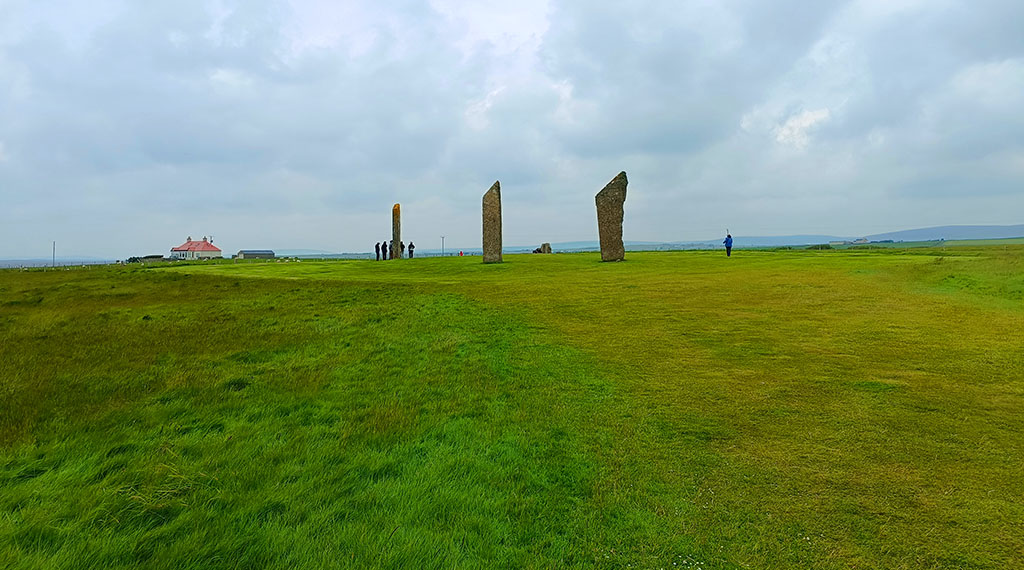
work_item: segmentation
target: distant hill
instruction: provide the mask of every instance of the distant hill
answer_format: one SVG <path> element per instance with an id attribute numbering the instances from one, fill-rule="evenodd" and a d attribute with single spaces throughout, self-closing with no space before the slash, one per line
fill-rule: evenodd
<path id="1" fill-rule="evenodd" d="M 823 235 L 754 236 L 737 236 L 733 237 L 735 245 L 739 247 L 767 247 L 818 244 L 851 239 L 852 238 Z M 666 242 L 624 241 L 627 250 L 674 249 L 697 249 L 720 246 L 725 236 L 703 240 Z M 579 241 L 575 242 L 552 243 L 552 247 L 557 251 L 571 251 L 599 249 L 599 241 Z"/>
<path id="2" fill-rule="evenodd" d="M 735 247 L 773 247 L 823 244 L 835 241 L 851 241 L 860 237 L 865 237 L 871 241 L 891 240 L 896 241 L 930 241 L 942 239 L 950 240 L 997 239 L 1024 237 L 1024 225 L 1000 226 L 946 226 L 906 230 L 866 236 L 843 236 L 806 234 L 775 236 L 750 236 L 734 235 Z M 716 248 L 722 245 L 723 236 L 704 240 L 664 242 L 644 241 L 624 241 L 627 250 L 667 250 Z M 333 253 L 321 250 L 307 249 L 284 249 L 275 251 L 279 257 L 291 256 L 313 258 L 361 258 L 372 257 L 373 253 Z M 594 240 L 551 243 L 555 251 L 570 252 L 577 251 L 597 251 L 600 247 L 599 241 Z M 503 246 L 504 253 L 527 253 L 539 246 L 540 242 L 532 245 Z M 480 247 L 467 248 L 447 247 L 446 254 L 457 254 L 459 250 L 472 255 L 481 255 Z M 417 249 L 417 255 L 426 256 L 440 255 L 441 249 L 423 247 Z"/>
<path id="3" fill-rule="evenodd" d="M 866 236 L 871 241 L 891 240 L 896 241 L 928 241 L 944 239 L 949 240 L 1000 239 L 1020 237 L 1024 237 L 1024 225 L 997 226 L 993 225 L 965 225 L 961 226 L 943 226 L 899 231 Z"/>
<path id="4" fill-rule="evenodd" d="M 319 256 L 326 256 L 335 255 L 328 251 L 313 249 L 279 249 L 274 250 L 277 257 L 297 257 L 308 256 L 312 257 Z"/>
<path id="5" fill-rule="evenodd" d="M 826 235 L 798 235 L 776 236 L 742 236 L 734 235 L 734 245 L 738 247 L 748 246 L 759 247 L 806 245 L 829 243 L 831 241 L 840 241 L 852 239 L 848 237 Z M 721 244 L 725 236 L 711 242 L 717 245 Z"/>
<path id="6" fill-rule="evenodd" d="M 734 236 L 734 242 L 737 247 L 770 247 L 820 244 L 835 241 L 851 240 L 855 238 L 823 235 L 792 235 L 788 236 Z M 625 249 L 629 251 L 705 249 L 722 246 L 723 237 L 705 240 L 665 242 L 647 241 L 624 241 Z M 596 251 L 600 250 L 600 242 L 596 240 L 588 241 L 556 242 L 551 244 L 555 252 L 575 252 Z M 528 253 L 541 244 L 530 246 L 503 246 L 503 252 L 507 254 L 518 253 Z M 447 248 L 448 253 L 456 252 L 461 249 L 468 254 L 480 254 L 482 250 L 478 248 Z M 418 254 L 429 255 L 437 255 L 441 250 L 431 249 L 416 250 Z"/>

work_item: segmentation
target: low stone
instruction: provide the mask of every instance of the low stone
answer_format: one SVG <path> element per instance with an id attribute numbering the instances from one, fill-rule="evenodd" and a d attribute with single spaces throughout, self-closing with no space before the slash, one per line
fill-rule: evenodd
<path id="1" fill-rule="evenodd" d="M 602 261 L 619 261 L 624 260 L 624 245 L 622 235 L 622 226 L 624 214 L 623 207 L 626 196 L 628 180 L 625 172 L 621 172 L 604 187 L 595 197 L 597 211 L 598 225 Z"/>
<path id="2" fill-rule="evenodd" d="M 483 196 L 482 201 L 482 219 L 483 263 L 502 263 L 502 226 L 501 203 L 500 184 L 497 180 Z"/>
<path id="3" fill-rule="evenodd" d="M 540 249 L 540 253 L 545 253 L 549 254 L 552 253 L 552 249 L 550 243 L 544 242 L 539 249 Z"/>

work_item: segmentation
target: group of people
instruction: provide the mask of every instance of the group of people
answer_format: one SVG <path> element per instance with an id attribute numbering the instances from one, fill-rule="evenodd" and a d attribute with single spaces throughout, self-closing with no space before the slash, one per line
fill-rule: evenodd
<path id="1" fill-rule="evenodd" d="M 376 260 L 378 261 L 404 257 L 406 249 L 404 242 L 399 242 L 398 251 L 396 251 L 389 246 L 389 241 L 375 243 Z M 410 259 L 414 257 L 415 244 L 412 241 L 408 246 L 408 254 Z"/>

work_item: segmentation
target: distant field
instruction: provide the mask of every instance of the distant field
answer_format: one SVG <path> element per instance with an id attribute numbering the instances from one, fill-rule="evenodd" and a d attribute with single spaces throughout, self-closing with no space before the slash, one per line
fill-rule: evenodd
<path id="1" fill-rule="evenodd" d="M 1024 246 L 1017 240 L 986 247 L 820 251 L 741 251 L 730 259 L 718 251 L 628 253 L 625 263 L 601 264 L 597 254 L 509 255 L 504 264 L 484 266 L 476 256 L 409 260 L 241 263 L 0 271 L 0 568 L 244 568 L 427 567 L 792 568 L 1024 568 L 1024 262 Z"/>
<path id="2" fill-rule="evenodd" d="M 1020 238 L 972 240 L 920 241 L 909 242 L 875 243 L 860 245 L 851 245 L 833 246 L 839 249 L 887 248 L 920 248 L 924 247 L 931 248 L 954 247 L 980 247 L 995 246 L 1024 245 L 1024 237 Z"/>
<path id="3" fill-rule="evenodd" d="M 1019 238 L 996 239 L 982 240 L 949 240 L 943 243 L 948 246 L 973 246 L 1014 245 L 1019 245 L 1024 244 L 1024 237 Z"/>

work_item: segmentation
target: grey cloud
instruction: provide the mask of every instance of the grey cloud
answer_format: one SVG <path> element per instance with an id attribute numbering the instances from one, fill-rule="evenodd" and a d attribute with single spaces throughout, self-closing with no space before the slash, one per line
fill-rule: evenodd
<path id="1" fill-rule="evenodd" d="M 543 53 L 550 74 L 571 84 L 574 96 L 596 110 L 583 117 L 580 125 L 564 128 L 561 133 L 568 150 L 585 156 L 627 152 L 688 154 L 733 133 L 743 110 L 763 97 L 774 79 L 805 51 L 826 19 L 836 9 L 836 3 L 770 3 L 681 4 L 649 1 L 596 10 L 591 2 L 567 2 L 557 11 Z"/>
<path id="2" fill-rule="evenodd" d="M 407 0 L 398 5 L 354 4 L 338 15 L 332 3 L 306 9 L 328 20 L 313 33 L 295 17 L 295 3 L 266 0 L 229 6 L 199 1 L 161 5 L 110 2 L 68 11 L 28 2 L 0 5 L 0 196 L 5 206 L 0 222 L 28 244 L 59 233 L 65 241 L 89 241 L 108 231 L 134 235 L 140 249 L 159 251 L 169 234 L 212 232 L 265 246 L 365 250 L 365 236 L 386 234 L 390 204 L 402 200 L 411 231 L 450 236 L 458 247 L 477 245 L 479 194 L 501 178 L 509 209 L 523 219 L 507 220 L 507 243 L 593 238 L 592 195 L 620 169 L 629 171 L 633 207 L 625 225 L 639 239 L 698 239 L 726 224 L 741 233 L 856 233 L 858 224 L 918 224 L 923 201 L 941 197 L 942 223 L 1019 223 L 1020 153 L 1024 38 L 1015 28 L 1024 15 L 1020 2 L 907 3 L 903 9 L 872 2 L 753 1 L 600 3 L 552 0 L 539 42 L 513 47 L 436 11 L 427 1 Z M 993 206 L 987 220 L 969 200 Z M 886 214 L 874 214 L 859 199 L 870 199 Z M 181 203 L 201 195 L 203 210 Z"/>

